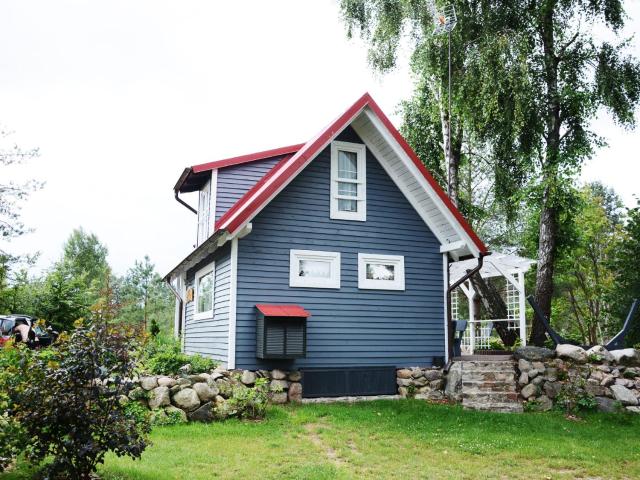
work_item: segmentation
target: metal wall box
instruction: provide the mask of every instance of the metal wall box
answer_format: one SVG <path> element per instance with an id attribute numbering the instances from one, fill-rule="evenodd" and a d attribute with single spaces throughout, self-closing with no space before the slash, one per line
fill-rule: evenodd
<path id="1" fill-rule="evenodd" d="M 270 305 L 258 304 L 256 318 L 256 356 L 260 359 L 287 359 L 304 358 L 306 354 L 306 335 L 307 319 L 311 314 L 298 305 Z"/>

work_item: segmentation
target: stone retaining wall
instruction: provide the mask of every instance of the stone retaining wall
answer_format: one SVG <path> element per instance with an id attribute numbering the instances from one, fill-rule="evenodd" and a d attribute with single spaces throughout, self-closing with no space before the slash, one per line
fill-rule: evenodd
<path id="1" fill-rule="evenodd" d="M 301 401 L 302 397 L 301 373 L 297 371 L 267 370 L 254 371 L 242 370 L 228 370 L 217 368 L 208 373 L 184 374 L 177 376 L 149 375 L 134 379 L 134 387 L 122 401 L 137 401 L 146 406 L 157 415 L 177 416 L 183 421 L 209 421 L 224 415 L 226 403 L 232 396 L 234 389 L 252 388 L 259 377 L 269 380 L 269 398 L 272 403 L 278 404 Z"/>
<path id="2" fill-rule="evenodd" d="M 419 399 L 432 400 L 440 400 L 444 398 L 445 379 L 441 368 L 426 368 L 415 367 L 411 368 L 405 368 L 397 370 L 397 376 L 398 394 L 403 398 L 411 397 Z"/>
<path id="3" fill-rule="evenodd" d="M 624 410 L 640 413 L 640 352 L 633 349 L 618 350 L 609 352 L 600 345 L 587 351 L 574 345 L 558 345 L 555 351 L 534 347 L 524 347 L 516 350 L 518 381 L 521 397 L 530 410 L 549 410 L 556 404 L 574 401 L 579 398 L 596 401 L 598 410 L 609 412 Z"/>

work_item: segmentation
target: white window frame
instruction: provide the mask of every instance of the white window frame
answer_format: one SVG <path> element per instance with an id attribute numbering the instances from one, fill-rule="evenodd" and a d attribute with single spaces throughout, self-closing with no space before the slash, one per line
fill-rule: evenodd
<path id="1" fill-rule="evenodd" d="M 334 141 L 331 145 L 331 172 L 330 201 L 330 219 L 336 219 L 362 221 L 366 221 L 366 146 L 362 144 L 338 141 Z M 357 153 L 357 179 L 338 179 L 338 152 L 339 150 Z M 356 197 L 342 196 L 338 194 L 338 182 L 354 183 L 358 185 L 358 194 Z M 357 206 L 357 211 L 353 212 L 340 211 L 338 207 L 339 203 L 338 199 L 347 199 L 356 200 Z"/>
<path id="2" fill-rule="evenodd" d="M 358 253 L 358 289 L 365 289 L 388 290 L 405 290 L 405 279 L 404 256 L 398 255 L 386 255 L 370 253 Z M 382 263 L 394 265 L 395 280 L 374 280 L 366 278 L 366 267 L 367 263 Z"/>
<path id="3" fill-rule="evenodd" d="M 340 281 L 341 258 L 339 252 L 318 251 L 308 250 L 290 250 L 290 274 L 289 283 L 290 287 L 325 288 L 329 288 L 340 289 Z M 329 260 L 331 263 L 331 274 L 329 278 L 300 277 L 298 274 L 299 270 L 299 261 L 304 260 Z"/>
<path id="4" fill-rule="evenodd" d="M 197 271 L 194 278 L 194 312 L 193 316 L 194 320 L 209 319 L 213 318 L 214 314 L 215 290 L 215 262 L 213 262 Z M 199 279 L 209 273 L 213 273 L 213 280 L 211 296 L 212 296 L 211 301 L 212 309 L 202 312 L 198 312 L 198 308 L 200 295 L 199 286 Z"/>
<path id="5" fill-rule="evenodd" d="M 207 240 L 212 230 L 212 218 L 215 218 L 215 213 L 211 216 L 212 204 L 212 195 L 213 191 L 212 184 L 212 178 L 210 178 L 199 191 L 198 212 L 198 222 L 197 245 L 200 245 Z"/>

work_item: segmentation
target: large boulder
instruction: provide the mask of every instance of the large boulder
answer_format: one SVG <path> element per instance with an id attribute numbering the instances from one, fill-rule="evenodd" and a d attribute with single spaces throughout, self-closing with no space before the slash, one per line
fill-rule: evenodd
<path id="1" fill-rule="evenodd" d="M 270 387 L 271 391 L 275 392 L 282 391 L 286 390 L 289 386 L 289 383 L 285 380 L 277 380 L 275 379 L 270 382 Z"/>
<path id="2" fill-rule="evenodd" d="M 276 369 L 271 372 L 271 378 L 275 380 L 282 380 L 286 379 L 287 375 L 286 372 L 283 371 L 278 369 Z"/>
<path id="3" fill-rule="evenodd" d="M 398 370 L 397 371 L 397 378 L 403 379 L 407 379 L 411 378 L 412 374 L 412 373 L 411 369 L 400 369 Z"/>
<path id="4" fill-rule="evenodd" d="M 622 403 L 623 405 L 632 406 L 638 405 L 638 400 L 632 391 L 625 387 L 621 385 L 616 385 L 614 384 L 609 387 L 613 393 L 615 399 Z"/>
<path id="5" fill-rule="evenodd" d="M 614 357 L 605 347 L 600 345 L 596 345 L 587 350 L 587 355 L 591 357 L 596 356 L 600 357 L 601 361 L 611 362 L 614 361 Z"/>
<path id="6" fill-rule="evenodd" d="M 170 392 L 168 386 L 158 386 L 151 391 L 149 395 L 148 403 L 150 409 L 154 410 L 161 407 L 170 405 Z"/>
<path id="7" fill-rule="evenodd" d="M 256 380 L 256 375 L 254 372 L 247 370 L 243 370 L 240 380 L 245 385 L 249 386 L 254 384 Z"/>
<path id="8" fill-rule="evenodd" d="M 157 387 L 158 387 L 157 377 L 153 376 L 147 376 L 145 377 L 141 377 L 140 380 L 140 384 L 143 389 L 147 391 L 149 391 Z"/>
<path id="9" fill-rule="evenodd" d="M 289 372 L 288 376 L 288 380 L 292 382 L 298 382 L 300 381 L 302 377 L 302 373 L 298 370 L 294 370 L 294 371 Z"/>
<path id="10" fill-rule="evenodd" d="M 614 361 L 619 364 L 624 363 L 632 363 L 637 360 L 637 352 L 632 348 L 628 348 L 626 349 L 613 350 L 609 352 L 613 357 Z"/>
<path id="11" fill-rule="evenodd" d="M 424 376 L 427 381 L 431 381 L 438 380 L 442 378 L 442 370 L 438 369 L 426 369 L 424 372 Z"/>
<path id="12" fill-rule="evenodd" d="M 159 386 L 165 386 L 170 388 L 176 385 L 177 381 L 174 379 L 170 377 L 166 376 L 162 376 L 157 379 L 157 382 Z"/>
<path id="13" fill-rule="evenodd" d="M 526 346 L 522 347 L 518 347 L 514 352 L 514 357 L 517 359 L 524 359 L 530 361 L 543 361 L 550 358 L 553 358 L 555 354 L 552 350 L 546 348 L 533 346 Z"/>
<path id="14" fill-rule="evenodd" d="M 301 402 L 302 398 L 302 387 L 301 383 L 296 382 L 292 382 L 289 387 L 288 394 L 288 398 L 289 402 Z"/>
<path id="15" fill-rule="evenodd" d="M 608 413 L 613 413 L 618 411 L 619 407 L 618 402 L 610 398 L 606 397 L 597 397 L 595 398 L 597 405 L 598 411 Z"/>
<path id="16" fill-rule="evenodd" d="M 172 400 L 174 405 L 186 411 L 190 411 L 194 410 L 200 406 L 200 400 L 195 390 L 191 388 L 186 388 L 179 391 L 173 396 Z"/>
<path id="17" fill-rule="evenodd" d="M 457 362 L 452 365 L 447 374 L 446 380 L 445 391 L 445 396 L 449 399 L 455 401 L 461 400 L 462 394 L 462 362 Z"/>
<path id="18" fill-rule="evenodd" d="M 286 403 L 288 399 L 287 392 L 280 392 L 276 393 L 272 393 L 270 397 L 273 404 L 284 404 Z"/>
<path id="19" fill-rule="evenodd" d="M 523 387 L 521 391 L 521 395 L 524 399 L 528 399 L 536 394 L 538 390 L 536 385 L 532 384 L 529 384 L 524 387 Z"/>
<path id="20" fill-rule="evenodd" d="M 192 387 L 197 394 L 201 402 L 207 402 L 215 398 L 215 397 L 219 392 L 218 388 L 214 385 L 212 386 L 207 383 L 203 382 L 198 382 L 200 383 L 195 383 Z"/>
<path id="21" fill-rule="evenodd" d="M 189 413 L 188 417 L 190 421 L 209 422 L 213 421 L 215 418 L 213 404 L 213 402 L 209 401 L 198 408 L 194 411 Z"/>
<path id="22" fill-rule="evenodd" d="M 172 405 L 170 405 L 165 408 L 165 412 L 170 419 L 177 423 L 186 423 L 188 419 L 185 411 Z"/>
<path id="23" fill-rule="evenodd" d="M 574 345 L 568 344 L 558 344 L 556 347 L 556 353 L 558 357 L 568 359 L 578 363 L 586 363 L 588 359 L 587 353 L 582 347 Z"/>

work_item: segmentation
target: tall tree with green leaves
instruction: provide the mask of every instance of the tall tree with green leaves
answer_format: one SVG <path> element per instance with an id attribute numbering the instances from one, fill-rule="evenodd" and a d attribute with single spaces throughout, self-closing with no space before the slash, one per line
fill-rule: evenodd
<path id="1" fill-rule="evenodd" d="M 634 112 L 640 101 L 640 63 L 628 53 L 629 39 L 622 39 L 615 43 L 598 40 L 593 33 L 595 25 L 618 34 L 626 19 L 622 0 L 544 0 L 464 1 L 453 0 L 460 22 L 453 35 L 454 73 L 453 116 L 459 124 L 452 125 L 451 132 L 468 132 L 466 138 L 480 143 L 491 157 L 495 170 L 496 197 L 511 210 L 523 200 L 535 205 L 539 212 L 536 285 L 535 296 L 544 313 L 549 316 L 554 288 L 554 270 L 565 210 L 570 193 L 564 187 L 572 184 L 581 165 L 604 142 L 588 126 L 599 110 L 607 111 L 621 125 L 632 128 L 635 124 Z M 444 74 L 444 48 L 437 38 L 430 34 L 430 2 L 407 0 L 342 0 L 341 6 L 350 34 L 356 27 L 369 42 L 371 64 L 382 71 L 394 67 L 398 48 L 405 34 L 413 41 L 412 63 L 418 76 L 418 108 L 409 114 L 419 115 L 418 130 L 406 135 L 413 145 L 423 141 L 427 164 L 432 163 L 435 146 L 444 144 L 436 139 L 437 125 L 433 120 L 443 110 Z M 536 320 L 533 325 L 530 341 L 541 346 L 545 337 L 544 327 Z M 452 139 L 452 144 L 464 143 L 465 133 L 458 140 Z"/>
<path id="2" fill-rule="evenodd" d="M 142 261 L 136 261 L 133 267 L 128 270 L 121 287 L 124 306 L 121 318 L 131 320 L 139 316 L 146 331 L 150 316 L 152 316 L 157 325 L 159 317 L 166 317 L 166 313 L 170 311 L 172 302 L 171 293 L 155 269 L 155 265 L 151 261 L 146 254 Z"/>
<path id="3" fill-rule="evenodd" d="M 560 317 L 566 322 L 570 332 L 577 334 L 583 344 L 602 344 L 617 332 L 619 325 L 610 302 L 611 297 L 616 287 L 616 273 L 613 267 L 613 261 L 623 239 L 622 204 L 615 193 L 598 182 L 584 186 L 579 192 L 578 205 L 574 220 L 576 226 L 571 247 L 560 255 L 557 263 L 556 286 L 559 294 L 555 302 L 556 318 Z"/>
<path id="4" fill-rule="evenodd" d="M 62 263 L 69 274 L 85 283 L 88 289 L 92 290 L 96 301 L 100 290 L 105 282 L 109 273 L 109 266 L 107 260 L 108 249 L 98 238 L 95 234 L 86 232 L 82 227 L 73 230 L 63 247 Z"/>

